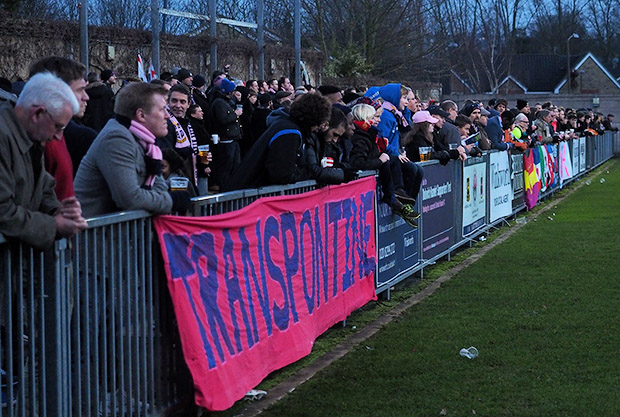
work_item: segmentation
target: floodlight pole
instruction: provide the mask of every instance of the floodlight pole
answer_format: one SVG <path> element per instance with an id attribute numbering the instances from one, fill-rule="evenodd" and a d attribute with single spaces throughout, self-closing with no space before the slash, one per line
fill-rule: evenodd
<path id="1" fill-rule="evenodd" d="M 80 62 L 85 65 L 86 69 L 86 75 L 89 71 L 89 62 L 88 39 L 88 0 L 83 0 L 79 3 L 79 14 L 80 36 Z"/>
<path id="2" fill-rule="evenodd" d="M 579 40 L 579 36 L 577 33 L 573 33 L 567 40 L 567 81 L 568 91 L 567 89 L 569 96 L 571 93 L 571 74 L 570 55 L 570 40 L 574 38 Z"/>
<path id="3" fill-rule="evenodd" d="M 264 56 L 265 52 L 264 37 L 264 0 L 257 0 L 257 36 L 258 58 L 258 79 L 263 80 L 265 79 L 265 61 Z"/>
<path id="4" fill-rule="evenodd" d="M 211 75 L 217 70 L 218 66 L 218 62 L 217 56 L 218 52 L 217 41 L 217 4 L 216 0 L 209 0 L 209 6 L 210 28 L 211 45 L 210 52 L 210 69 Z"/>
<path id="5" fill-rule="evenodd" d="M 154 70 L 158 77 L 161 72 L 160 63 L 160 37 L 159 14 L 159 5 L 158 0 L 151 0 L 151 20 L 152 42 L 152 47 L 151 56 Z"/>
<path id="6" fill-rule="evenodd" d="M 301 41 L 301 0 L 295 0 L 294 22 L 295 32 L 295 87 L 300 86 L 301 84 Z"/>

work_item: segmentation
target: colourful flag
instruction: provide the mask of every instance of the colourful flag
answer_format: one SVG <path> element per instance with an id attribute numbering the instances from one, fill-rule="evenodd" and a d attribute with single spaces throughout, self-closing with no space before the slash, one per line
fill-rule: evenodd
<path id="1" fill-rule="evenodd" d="M 541 149 L 540 151 L 541 146 L 536 146 L 533 150 L 532 154 L 533 158 L 533 161 L 538 181 L 540 182 L 540 191 L 542 192 L 546 190 L 546 187 L 544 183 L 544 166 L 541 162 Z"/>
<path id="2" fill-rule="evenodd" d="M 573 163 L 570 154 L 569 147 L 567 142 L 562 141 L 559 145 L 559 154 L 558 158 L 559 162 L 559 167 L 560 179 L 561 183 L 566 180 L 572 178 L 573 174 Z"/>
<path id="3" fill-rule="evenodd" d="M 138 53 L 137 61 L 138 77 L 144 82 L 148 82 L 145 71 L 144 66 L 143 60 L 140 53 L 139 55 Z"/>
<path id="4" fill-rule="evenodd" d="M 154 79 L 157 79 L 158 77 L 156 73 L 151 59 L 149 59 L 149 72 L 148 76 L 149 80 L 150 81 Z"/>
<path id="5" fill-rule="evenodd" d="M 537 203 L 538 197 L 540 190 L 540 182 L 537 176 L 536 169 L 534 163 L 534 156 L 539 151 L 528 148 L 524 155 L 524 179 L 525 199 L 525 203 L 528 210 L 531 210 Z"/>
<path id="6" fill-rule="evenodd" d="M 555 168 L 555 159 L 553 155 L 553 145 L 549 145 L 542 146 L 545 168 L 544 172 L 545 174 L 545 183 L 547 188 L 552 188 L 556 185 L 555 182 L 555 174 L 554 176 Z"/>
<path id="7" fill-rule="evenodd" d="M 158 216 L 154 220 L 160 243 L 170 292 L 178 325 L 184 356 L 193 378 L 196 403 L 211 410 L 223 410 L 229 408 L 270 373 L 309 354 L 316 338 L 334 324 L 345 319 L 352 311 L 375 299 L 375 277 L 376 265 L 374 192 L 377 184 L 373 176 L 348 183 L 327 187 L 300 195 L 262 198 L 243 209 L 215 216 L 204 217 Z"/>

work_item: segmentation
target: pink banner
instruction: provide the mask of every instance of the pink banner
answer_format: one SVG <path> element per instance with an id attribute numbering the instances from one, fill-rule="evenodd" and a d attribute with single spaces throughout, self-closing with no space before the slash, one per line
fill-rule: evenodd
<path id="1" fill-rule="evenodd" d="M 309 354 L 316 338 L 334 324 L 345 319 L 352 311 L 375 299 L 374 275 L 376 267 L 374 193 L 376 183 L 373 176 L 346 184 L 329 187 L 299 195 L 263 198 L 240 210 L 216 216 L 204 217 L 159 216 L 154 221 L 161 245 L 169 287 L 178 323 L 185 359 L 192 374 L 196 391 L 195 403 L 214 411 L 227 409 L 263 380 L 268 374 Z"/>

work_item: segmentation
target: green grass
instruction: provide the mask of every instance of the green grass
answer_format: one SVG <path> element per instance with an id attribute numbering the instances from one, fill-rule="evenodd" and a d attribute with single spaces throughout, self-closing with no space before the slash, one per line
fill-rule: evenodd
<path id="1" fill-rule="evenodd" d="M 265 416 L 419 416 L 446 414 L 450 416 L 590 416 L 620 416 L 620 297 L 620 218 L 617 214 L 620 206 L 620 168 L 613 164 L 602 185 L 597 177 L 562 203 L 550 202 L 551 210 L 525 226 L 505 242 L 494 248 L 479 261 L 447 282 L 432 296 L 410 310 L 375 336 L 264 412 Z M 474 345 L 480 350 L 480 356 L 472 361 L 458 356 L 460 348 Z M 417 286 L 392 294 L 397 298 L 403 298 L 418 290 Z M 433 278 L 433 271 L 425 273 L 425 281 Z M 368 314 L 362 311 L 350 319 Z M 370 306 L 366 310 L 376 313 L 377 309 Z M 435 274 L 446 268 L 445 263 Z M 348 331 L 338 331 L 340 337 Z"/>

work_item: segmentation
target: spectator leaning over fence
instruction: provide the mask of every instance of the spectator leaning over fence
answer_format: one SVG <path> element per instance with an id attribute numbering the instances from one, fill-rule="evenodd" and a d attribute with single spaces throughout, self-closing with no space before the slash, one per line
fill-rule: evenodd
<path id="1" fill-rule="evenodd" d="M 337 145 L 347 128 L 347 120 L 343 112 L 333 107 L 328 128 L 323 131 L 319 130 L 311 134 L 306 141 L 304 153 L 303 162 L 308 171 L 310 177 L 319 183 L 326 184 L 337 184 L 350 181 L 355 177 L 355 172 L 348 163 L 341 163 L 341 149 Z"/>
<path id="2" fill-rule="evenodd" d="M 511 149 L 515 147 L 512 144 L 504 141 L 504 129 L 502 125 L 501 116 L 499 115 L 495 115 L 488 118 L 487 124 L 485 130 L 491 143 L 492 149 L 497 149 L 501 151 Z M 491 116 L 493 113 L 491 111 Z"/>
<path id="3" fill-rule="evenodd" d="M 261 136 L 246 155 L 226 186 L 226 190 L 233 190 L 280 184 L 289 184 L 308 179 L 307 169 L 303 165 L 304 148 L 305 140 L 313 133 L 328 128 L 332 105 L 321 95 L 307 93 L 292 104 L 290 110 L 280 109 L 271 113 L 267 119 L 267 129 Z"/>
<path id="4" fill-rule="evenodd" d="M 189 206 L 189 195 L 187 191 L 169 191 L 167 186 L 161 175 L 161 150 L 155 143 L 155 138 L 165 136 L 168 130 L 167 125 L 168 113 L 166 109 L 166 90 L 156 85 L 148 83 L 132 83 L 121 90 L 117 96 L 115 107 L 115 118 L 109 121 L 97 137 L 88 152 L 78 170 L 75 183 L 76 193 L 82 203 L 85 216 L 91 217 L 123 210 L 145 210 L 155 213 L 185 212 Z"/>
<path id="5" fill-rule="evenodd" d="M 74 93 L 80 105 L 79 111 L 66 126 L 60 140 L 51 142 L 46 145 L 44 154 L 45 168 L 56 179 L 56 186 L 55 190 L 57 197 L 61 200 L 75 195 L 73 179 L 80 162 L 96 136 L 96 131 L 83 125 L 80 120 L 84 115 L 89 99 L 86 89 L 87 84 L 85 78 L 85 66 L 78 62 L 62 57 L 49 56 L 32 64 L 29 70 L 29 77 L 41 72 L 51 72 L 66 82 Z"/>
<path id="6" fill-rule="evenodd" d="M 413 125 L 412 130 L 403 138 L 402 143 L 406 150 L 407 156 L 411 161 L 420 161 L 420 148 L 426 147 L 430 148 L 430 159 L 438 159 L 442 165 L 446 165 L 451 159 L 466 159 L 464 150 L 460 149 L 443 150 L 435 143 L 433 134 L 434 130 L 434 125 L 439 122 L 439 119 L 434 117 L 427 111 L 419 111 L 414 114 L 412 119 Z"/>
<path id="7" fill-rule="evenodd" d="M 553 116 L 550 111 L 546 110 L 541 110 L 537 113 L 537 117 L 534 123 L 536 127 L 536 131 L 541 142 L 545 144 L 549 143 L 553 143 L 553 129 L 550 124 L 553 118 Z"/>
<path id="8" fill-rule="evenodd" d="M 608 114 L 606 118 L 603 121 L 603 126 L 606 131 L 618 131 L 618 127 L 613 126 L 613 121 L 615 116 L 612 114 Z"/>
<path id="9" fill-rule="evenodd" d="M 385 142 L 383 138 L 379 138 L 376 126 L 380 119 L 380 115 L 383 110 L 378 104 L 369 99 L 353 107 L 352 113 L 354 119 L 355 129 L 352 139 L 353 147 L 351 151 L 350 163 L 353 169 L 360 170 L 379 170 L 379 181 L 381 185 L 382 196 L 381 201 L 390 206 L 393 212 L 401 217 L 413 227 L 417 227 L 416 218 L 420 216 L 414 209 L 415 199 L 407 195 L 404 186 L 400 160 L 395 156 L 390 157 L 385 151 Z"/>
<path id="10" fill-rule="evenodd" d="M 433 137 L 433 146 L 436 152 L 448 151 L 456 149 L 458 152 L 458 157 L 452 159 L 460 159 L 464 161 L 467 157 L 465 148 L 462 147 L 458 130 L 456 129 L 457 136 L 455 141 L 447 142 L 441 134 L 446 124 L 447 124 L 446 119 L 449 115 L 449 114 L 436 105 L 431 105 L 427 110 L 431 116 L 438 120 L 437 121 L 434 126 Z M 456 156 L 453 152 L 449 157 Z"/>
<path id="11" fill-rule="evenodd" d="M 59 202 L 54 192 L 54 179 L 43 167 L 43 146 L 53 140 L 59 140 L 66 125 L 81 108 L 73 92 L 63 80 L 49 73 L 39 73 L 30 78 L 20 95 L 14 108 L 11 102 L 0 102 L 0 233 L 9 239 L 14 238 L 40 249 L 49 248 L 56 238 L 71 236 L 87 228 L 78 200 L 73 196 Z"/>
<path id="12" fill-rule="evenodd" d="M 400 131 L 407 128 L 408 124 L 402 113 L 407 103 L 408 90 L 400 84 L 395 83 L 391 83 L 379 88 L 378 92 L 383 101 L 382 106 L 384 110 L 381 116 L 381 120 L 377 126 L 380 136 L 388 139 L 387 150 L 388 155 L 398 157 L 401 162 L 405 188 L 408 194 L 413 198 L 417 198 L 422 180 L 424 175 L 422 168 L 408 159 L 404 150 L 401 150 L 400 143 Z"/>
<path id="13" fill-rule="evenodd" d="M 529 120 L 526 114 L 520 112 L 515 118 L 514 122 L 514 126 L 510 133 L 510 137 L 505 140 L 510 141 L 514 143 L 516 148 L 521 151 L 525 151 L 529 145 L 530 141 L 528 133 L 529 127 Z"/>

